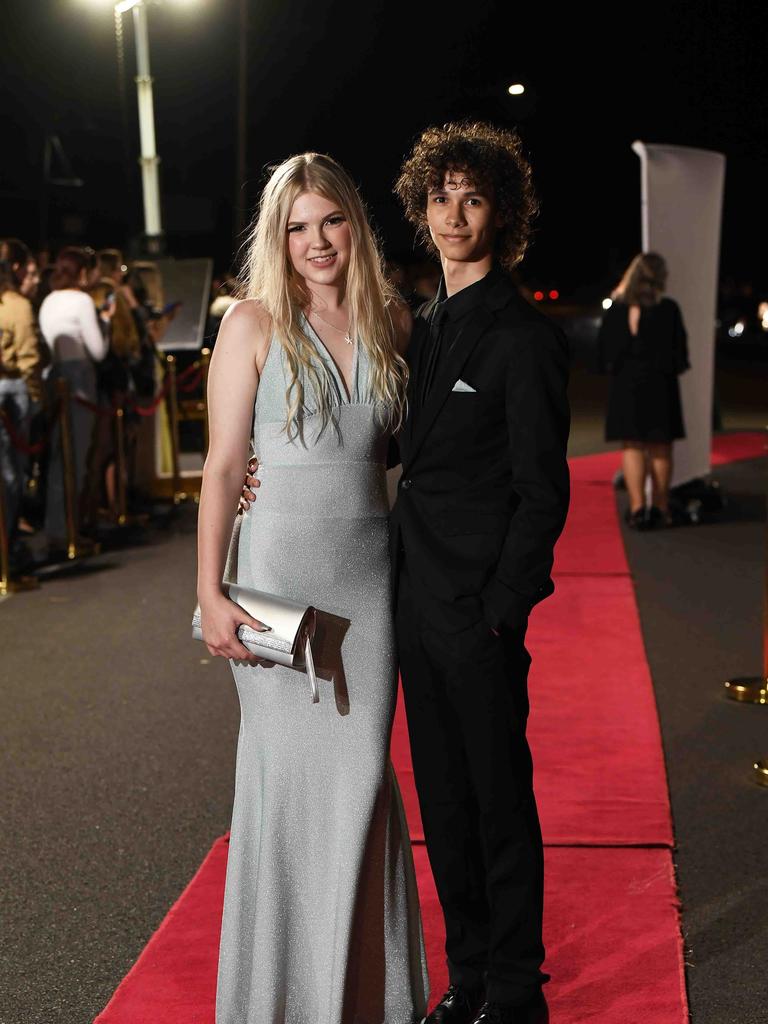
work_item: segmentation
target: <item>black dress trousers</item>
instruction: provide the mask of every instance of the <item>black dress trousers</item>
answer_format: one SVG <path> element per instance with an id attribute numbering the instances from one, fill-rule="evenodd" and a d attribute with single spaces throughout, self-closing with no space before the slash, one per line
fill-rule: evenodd
<path id="1" fill-rule="evenodd" d="M 416 783 L 430 861 L 446 923 L 446 949 L 451 982 L 475 989 L 484 986 L 486 999 L 513 1005 L 532 995 L 549 977 L 540 970 L 544 957 L 542 938 L 543 870 L 542 840 L 532 784 L 532 760 L 525 733 L 528 713 L 527 676 L 530 658 L 524 644 L 525 629 L 503 629 L 497 638 L 484 621 L 469 616 L 464 628 L 452 629 L 442 624 L 439 603 L 418 587 L 408 572 L 407 557 L 398 577 L 396 613 L 400 663 Z"/>

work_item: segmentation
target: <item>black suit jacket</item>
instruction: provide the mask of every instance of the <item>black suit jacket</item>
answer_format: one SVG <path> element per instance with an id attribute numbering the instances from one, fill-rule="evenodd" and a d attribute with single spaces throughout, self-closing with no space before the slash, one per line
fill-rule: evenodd
<path id="1" fill-rule="evenodd" d="M 566 454 L 570 418 L 567 396 L 568 356 L 566 339 L 561 330 L 519 296 L 511 280 L 498 272 L 479 305 L 470 312 L 455 346 L 443 356 L 424 406 L 413 415 L 414 395 L 418 394 L 431 303 L 416 318 L 409 352 L 409 414 L 399 439 L 402 469 L 398 495 L 391 517 L 392 562 L 396 575 L 404 551 L 411 579 L 440 606 L 441 616 L 449 628 L 484 619 L 492 626 L 523 626 L 531 607 L 554 590 L 550 577 L 554 545 L 564 525 L 569 499 L 569 477 Z M 452 390 L 459 379 L 474 388 L 474 392 Z"/>

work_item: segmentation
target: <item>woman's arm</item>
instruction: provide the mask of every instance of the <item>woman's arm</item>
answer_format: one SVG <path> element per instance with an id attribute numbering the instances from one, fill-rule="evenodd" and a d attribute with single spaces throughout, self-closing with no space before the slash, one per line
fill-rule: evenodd
<path id="1" fill-rule="evenodd" d="M 224 316 L 211 361 L 208 382 L 209 448 L 204 467 L 198 519 L 198 599 L 201 607 L 203 635 L 211 653 L 238 659 L 252 659 L 252 655 L 236 638 L 237 626 L 244 623 L 261 630 L 262 625 L 225 597 L 222 590 L 222 578 L 242 481 L 242 468 L 247 459 L 254 404 L 258 387 L 259 374 L 269 343 L 269 319 L 255 300 L 245 300 L 232 305 Z"/>

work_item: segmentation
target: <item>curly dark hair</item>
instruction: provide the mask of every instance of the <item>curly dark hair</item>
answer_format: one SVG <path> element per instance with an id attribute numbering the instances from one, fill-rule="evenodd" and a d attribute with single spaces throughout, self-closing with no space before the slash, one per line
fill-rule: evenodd
<path id="1" fill-rule="evenodd" d="M 394 191 L 403 204 L 407 219 L 416 226 L 418 236 L 433 252 L 437 251 L 428 231 L 426 213 L 427 197 L 430 190 L 442 187 L 448 171 L 460 172 L 478 188 L 491 191 L 504 222 L 496 237 L 496 256 L 506 269 L 511 270 L 522 260 L 531 239 L 534 219 L 540 208 L 533 189 L 531 168 L 523 152 L 522 140 L 514 130 L 500 128 L 484 122 L 463 121 L 426 129 L 418 138 L 402 167 Z"/>

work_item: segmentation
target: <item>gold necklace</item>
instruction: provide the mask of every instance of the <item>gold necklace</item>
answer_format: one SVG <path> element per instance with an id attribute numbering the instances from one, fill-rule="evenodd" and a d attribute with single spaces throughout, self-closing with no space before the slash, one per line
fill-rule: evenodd
<path id="1" fill-rule="evenodd" d="M 310 312 L 315 314 L 322 322 L 344 336 L 344 339 L 347 344 L 352 345 L 353 341 L 349 334 L 349 330 L 345 331 L 339 328 L 321 316 L 317 311 L 310 308 Z"/>

